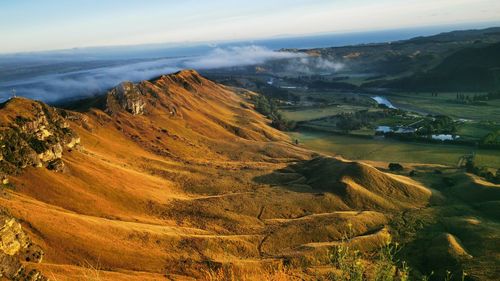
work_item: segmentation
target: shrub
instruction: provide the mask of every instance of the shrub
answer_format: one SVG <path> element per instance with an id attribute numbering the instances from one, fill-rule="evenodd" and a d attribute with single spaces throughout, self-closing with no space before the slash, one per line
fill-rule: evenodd
<path id="1" fill-rule="evenodd" d="M 364 280 L 365 268 L 363 264 L 360 251 L 352 248 L 348 243 L 354 236 L 352 226 L 350 223 L 348 226 L 348 230 L 343 236 L 341 243 L 332 250 L 329 254 L 329 259 L 331 263 L 340 271 L 339 275 L 335 276 L 331 276 L 330 279 L 334 280 L 351 281 L 360 281 Z"/>
<path id="2" fill-rule="evenodd" d="M 390 163 L 388 167 L 390 171 L 402 171 L 404 169 L 402 165 L 398 163 Z"/>
<path id="3" fill-rule="evenodd" d="M 45 152 L 48 148 L 48 146 L 46 142 L 39 140 L 35 138 L 33 138 L 29 140 L 29 146 L 38 154 Z"/>
<path id="4" fill-rule="evenodd" d="M 297 124 L 293 121 L 286 120 L 278 110 L 278 107 L 275 101 L 267 98 L 263 95 L 253 96 L 253 103 L 254 101 L 256 111 L 264 115 L 272 120 L 271 126 L 279 130 L 286 131 L 294 129 Z"/>

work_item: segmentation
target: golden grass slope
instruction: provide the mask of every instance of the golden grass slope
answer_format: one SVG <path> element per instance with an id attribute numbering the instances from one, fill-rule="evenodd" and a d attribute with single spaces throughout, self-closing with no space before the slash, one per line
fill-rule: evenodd
<path id="1" fill-rule="evenodd" d="M 350 222 L 366 248 L 379 242 L 373 234 L 386 229 L 393 211 L 424 206 L 430 197 L 430 192 L 421 186 L 388 175 L 367 165 L 322 157 L 312 159 L 312 152 L 292 144 L 286 135 L 268 126 L 269 121 L 253 110 L 250 103 L 232 90 L 208 80 L 193 71 L 183 71 L 134 85 L 134 97 L 124 102 L 112 97 L 89 102 L 93 107 L 81 107 L 79 112 L 65 111 L 67 120 L 80 137 L 82 145 L 77 149 L 65 150 L 62 158 L 66 166 L 65 172 L 59 173 L 42 168 L 27 167 L 21 174 L 8 176 L 13 186 L 0 199 L 0 204 L 22 221 L 25 229 L 46 252 L 44 263 L 39 266 L 47 277 L 55 276 L 54 280 L 84 280 L 89 267 L 98 267 L 102 273 L 99 278 L 105 280 L 188 280 L 204 277 L 204 270 L 220 268 L 228 264 L 243 268 L 258 268 L 277 263 L 285 257 L 307 253 L 313 248 L 340 240 L 346 224 Z M 23 114 L 29 117 L 29 100 L 15 99 L 0 109 L 0 120 L 10 120 L 8 116 Z M 130 106 L 139 110 L 130 113 Z"/>

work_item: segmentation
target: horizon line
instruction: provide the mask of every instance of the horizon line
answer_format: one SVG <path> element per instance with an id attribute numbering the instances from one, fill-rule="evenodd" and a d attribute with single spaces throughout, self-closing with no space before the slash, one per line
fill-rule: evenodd
<path id="1" fill-rule="evenodd" d="M 444 31 L 437 31 L 431 35 L 418 35 L 405 39 L 400 39 L 393 41 L 381 41 L 384 42 L 394 42 L 411 39 L 422 36 L 431 36 L 439 34 L 460 31 L 478 30 L 494 28 L 500 28 L 500 21 L 487 21 L 483 22 L 473 22 L 431 25 L 414 26 L 397 28 L 378 29 L 366 30 L 351 30 L 324 32 L 303 33 L 291 34 L 279 34 L 267 37 L 249 38 L 223 39 L 192 41 L 163 42 L 151 43 L 127 44 L 102 45 L 86 46 L 77 46 L 69 48 L 51 49 L 11 52 L 0 52 L 0 56 L 11 56 L 27 54 L 34 54 L 69 51 L 74 50 L 108 49 L 119 48 L 136 48 L 143 47 L 147 48 L 163 46 L 167 48 L 188 47 L 219 44 L 238 43 L 248 41 L 278 40 L 283 39 L 304 38 L 308 37 L 356 34 L 396 31 L 431 28 L 441 28 L 450 27 L 451 29 Z M 354 45 L 382 43 L 380 42 L 370 42 L 355 44 Z M 349 46 L 349 44 L 341 46 Z M 465 26 L 472 25 L 469 27 Z"/>

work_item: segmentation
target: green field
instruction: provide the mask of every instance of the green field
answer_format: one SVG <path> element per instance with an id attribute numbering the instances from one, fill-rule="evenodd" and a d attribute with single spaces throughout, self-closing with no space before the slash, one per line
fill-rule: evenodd
<path id="1" fill-rule="evenodd" d="M 453 102 L 456 98 L 456 93 L 438 93 L 438 97 L 432 97 L 430 93 L 395 93 L 387 96 L 397 107 L 401 107 L 403 109 L 426 113 L 447 115 L 451 117 L 468 119 L 480 121 L 489 121 L 500 122 L 500 100 L 486 101 L 487 105 L 476 105 L 460 104 Z M 475 93 L 460 93 L 463 94 L 473 96 Z M 485 94 L 483 93 L 476 93 L 478 94 Z"/>
<path id="2" fill-rule="evenodd" d="M 332 132 L 338 131 L 331 120 L 324 119 L 304 123 L 300 132 L 291 133 L 292 137 L 298 139 L 302 145 L 317 151 L 333 155 L 340 155 L 348 159 L 359 160 L 369 160 L 393 162 L 424 163 L 449 165 L 453 166 L 457 164 L 459 158 L 474 151 L 476 152 L 476 165 L 493 168 L 500 168 L 500 150 L 496 149 L 487 150 L 483 149 L 477 150 L 471 146 L 429 143 L 405 142 L 392 139 L 376 139 L 371 137 L 375 132 L 373 127 L 349 132 L 352 134 L 364 137 L 341 135 Z M 438 97 L 434 97 L 429 93 L 396 93 L 385 96 L 396 106 L 404 110 L 417 112 L 422 114 L 447 115 L 456 119 L 468 119 L 457 126 L 457 134 L 464 140 L 479 141 L 490 132 L 500 129 L 500 100 L 487 101 L 487 105 L 472 105 L 455 103 L 456 93 L 438 93 Z M 282 108 L 281 110 L 286 119 L 297 121 L 308 121 L 345 112 L 353 112 L 366 109 L 379 110 L 369 103 L 370 95 L 360 95 L 354 94 L 359 104 L 342 104 L 337 106 L 317 107 L 306 107 Z M 405 117 L 393 116 L 377 120 L 373 126 L 384 125 L 390 126 L 407 125 L 424 118 L 417 115 Z M 303 101 L 310 95 L 342 103 L 342 94 L 325 92 L 300 92 Z M 473 97 L 474 93 L 463 93 Z"/>
<path id="3" fill-rule="evenodd" d="M 395 140 L 351 137 L 334 134 L 312 130 L 290 133 L 292 139 L 298 139 L 301 144 L 313 150 L 331 155 L 339 155 L 351 160 L 364 160 L 385 161 L 390 162 L 440 164 L 447 165 L 456 165 L 460 156 L 471 152 L 475 149 L 471 147 L 455 145 L 403 142 Z M 500 168 L 500 150 L 482 150 L 476 150 L 476 163 L 480 166 L 485 166 L 493 168 Z"/>
<path id="4" fill-rule="evenodd" d="M 461 136 L 462 139 L 467 140 L 480 140 L 484 137 L 491 132 L 495 131 L 500 129 L 500 124 L 498 125 L 488 123 L 484 122 L 476 122 L 474 123 L 467 123 L 461 124 L 458 128 L 457 134 Z"/>
<path id="5" fill-rule="evenodd" d="M 288 108 L 284 108 L 280 110 L 284 117 L 289 120 L 300 121 L 306 121 L 311 120 L 343 113 L 354 112 L 365 109 L 367 108 L 363 106 L 341 105 L 337 106 L 315 107 Z"/>

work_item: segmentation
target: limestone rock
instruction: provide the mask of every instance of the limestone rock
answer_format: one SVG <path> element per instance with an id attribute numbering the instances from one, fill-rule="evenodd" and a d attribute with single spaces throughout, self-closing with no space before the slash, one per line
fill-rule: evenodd
<path id="1" fill-rule="evenodd" d="M 8 215 L 2 214 L 0 217 L 0 277 L 9 280 L 44 281 L 49 280 L 36 270 L 32 270 L 28 272 L 22 262 L 30 262 L 39 263 L 42 261 L 44 253 L 42 249 L 37 245 L 33 244 L 31 240 L 23 230 L 21 224 L 16 220 Z"/>
<path id="2" fill-rule="evenodd" d="M 79 137 L 71 137 L 69 141 L 66 143 L 66 147 L 71 149 L 72 148 L 73 148 L 80 144 L 80 140 L 81 141 Z"/>
<path id="3" fill-rule="evenodd" d="M 47 167 L 50 171 L 51 170 L 58 172 L 64 172 L 65 170 L 65 165 L 62 159 L 58 158 L 48 163 Z"/>
<path id="4" fill-rule="evenodd" d="M 146 100 L 144 96 L 136 85 L 131 82 L 123 82 L 118 86 L 114 89 L 109 92 L 107 97 L 106 106 L 106 111 L 111 114 L 119 112 L 122 109 L 134 115 L 140 115 L 144 114 L 146 105 Z"/>
<path id="5" fill-rule="evenodd" d="M 8 174 L 18 173 L 24 168 L 28 166 L 42 167 L 55 160 L 62 158 L 64 148 L 73 148 L 80 143 L 80 139 L 76 133 L 70 128 L 66 118 L 68 114 L 66 111 L 55 109 L 42 103 L 21 98 L 13 98 L 1 106 L 0 111 L 0 115 L 2 122 L 0 122 L 0 172 Z"/>
<path id="6" fill-rule="evenodd" d="M 39 158 L 41 162 L 49 162 L 62 157 L 62 153 L 63 151 L 62 146 L 58 143 L 54 144 L 49 147 L 43 152 L 39 154 L 38 155 Z"/>
<path id="7" fill-rule="evenodd" d="M 3 220 L 0 224 L 3 224 L 0 228 L 0 252 L 11 256 L 16 254 L 22 250 L 20 249 L 26 248 L 29 243 L 29 239 L 26 237 L 22 231 L 21 226 L 15 219 L 11 218 L 3 218 Z"/>

